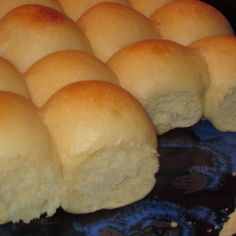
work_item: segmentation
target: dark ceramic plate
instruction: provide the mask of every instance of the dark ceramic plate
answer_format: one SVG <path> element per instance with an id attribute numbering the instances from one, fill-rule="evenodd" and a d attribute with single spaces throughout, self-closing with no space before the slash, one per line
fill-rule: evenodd
<path id="1" fill-rule="evenodd" d="M 29 224 L 7 224 L 0 227 L 0 235 L 6 236 L 10 235 L 21 236 L 39 235 L 100 236 L 151 236 L 164 235 L 168 236 L 181 235 L 218 235 L 220 230 L 227 219 L 229 214 L 235 209 L 236 185 L 236 177 L 233 177 L 231 173 L 236 171 L 236 133 L 227 132 L 223 133 L 214 129 L 208 121 L 202 121 L 193 127 L 186 129 L 177 129 L 169 132 L 159 138 L 160 170 L 157 176 L 157 183 L 152 193 L 144 199 L 134 204 L 114 210 L 104 210 L 92 214 L 78 215 L 68 214 L 59 209 L 57 214 L 49 219 L 44 217 Z M 230 21 L 236 30 L 236 0 L 218 0 L 212 1 L 206 1 L 207 2 L 219 9 Z"/>

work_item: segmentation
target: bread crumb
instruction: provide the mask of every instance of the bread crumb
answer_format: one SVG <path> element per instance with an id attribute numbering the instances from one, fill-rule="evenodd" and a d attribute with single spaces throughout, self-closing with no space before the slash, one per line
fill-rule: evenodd
<path id="1" fill-rule="evenodd" d="M 178 227 L 178 223 L 173 221 L 172 221 L 170 225 L 172 229 L 173 228 L 177 228 Z"/>
<path id="2" fill-rule="evenodd" d="M 212 231 L 212 229 L 210 228 L 206 231 L 209 233 L 213 232 Z"/>

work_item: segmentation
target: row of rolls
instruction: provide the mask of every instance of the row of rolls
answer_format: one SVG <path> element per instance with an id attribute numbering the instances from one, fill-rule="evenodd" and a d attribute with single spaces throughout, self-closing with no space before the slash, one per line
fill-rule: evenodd
<path id="1" fill-rule="evenodd" d="M 155 176 L 159 168 L 157 145 L 157 136 L 177 127 L 188 127 L 195 124 L 201 119 L 208 119 L 220 131 L 236 131 L 236 76 L 234 72 L 236 65 L 236 39 L 232 28 L 227 20 L 219 11 L 207 4 L 197 0 L 128 0 L 116 0 L 110 1 L 92 0 L 88 1 L 76 0 L 0 0 L 0 173 L 0 223 L 13 222 L 29 222 L 45 213 L 49 216 L 53 215 L 60 206 L 69 213 L 86 213 L 104 209 L 112 209 L 132 203 L 146 196 L 152 189 L 156 182 Z"/>

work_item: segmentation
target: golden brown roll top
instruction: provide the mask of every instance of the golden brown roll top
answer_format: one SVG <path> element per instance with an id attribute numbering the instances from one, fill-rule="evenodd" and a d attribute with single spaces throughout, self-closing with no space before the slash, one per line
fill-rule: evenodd
<path id="1" fill-rule="evenodd" d="M 81 51 L 91 52 L 89 44 L 87 40 L 75 23 L 68 18 L 63 14 L 51 8 L 37 5 L 25 5 L 15 9 L 7 14 L 0 22 L 0 56 L 7 58 L 11 62 L 22 72 L 24 72 L 35 62 L 46 55 L 54 52 L 68 49 L 83 50 Z"/>
<path id="2" fill-rule="evenodd" d="M 63 172 L 65 191 L 65 195 L 62 201 L 62 206 L 67 212 L 79 213 L 92 212 L 104 208 L 113 208 L 125 205 L 131 203 L 144 197 L 153 188 L 155 181 L 154 173 L 158 170 L 157 150 L 156 152 L 157 142 L 155 129 L 150 119 L 138 101 L 130 94 L 118 86 L 102 81 L 83 81 L 65 87 L 52 96 L 42 109 L 41 114 L 53 138 L 63 165 Z"/>
<path id="3" fill-rule="evenodd" d="M 207 85 L 207 69 L 205 64 L 196 50 L 193 50 L 170 41 L 160 40 L 144 40 L 127 47 L 114 54 L 108 62 L 108 65 L 116 74 L 122 87 L 126 89 L 134 95 L 142 104 L 148 112 L 157 128 L 159 134 L 163 133 L 175 127 L 186 127 L 195 124 L 202 117 L 202 109 L 203 95 Z"/>
<path id="4" fill-rule="evenodd" d="M 65 86 L 75 82 L 86 80 L 101 80 L 113 83 L 118 84 L 118 80 L 115 74 L 111 70 L 110 68 L 93 56 L 87 53 L 79 51 L 72 50 L 68 50 L 50 54 L 45 57 L 41 59 L 31 66 L 29 70 L 25 73 L 24 77 L 27 83 L 32 99 L 36 106 L 41 107 L 49 98 L 52 95 L 58 90 Z"/>
<path id="5" fill-rule="evenodd" d="M 38 115 L 36 108 L 26 99 L 21 96 L 12 93 L 0 91 L 0 143 L 1 147 L 0 152 L 0 164 L 1 168 L 0 175 L 0 223 L 2 224 L 11 221 L 16 222 L 20 220 L 27 222 L 38 217 L 42 214 L 46 213 L 50 216 L 55 213 L 56 209 L 60 204 L 60 195 L 58 189 L 61 179 L 61 169 L 59 159 L 58 160 L 52 146 L 50 138 L 47 131 Z"/>
<path id="6" fill-rule="evenodd" d="M 175 0 L 128 0 L 129 3 L 132 8 L 138 11 L 147 17 L 148 17 L 158 9 L 163 6 Z"/>
<path id="7" fill-rule="evenodd" d="M 31 4 L 35 4 L 50 7 L 56 9 L 54 10 L 62 11 L 62 9 L 58 3 L 57 0 L 6 0 L 0 0 L 0 19 L 13 9 L 23 5 Z"/>
<path id="8" fill-rule="evenodd" d="M 85 13 L 81 16 L 77 22 L 79 26 L 87 37 L 96 56 L 101 60 L 105 62 L 116 52 L 122 48 L 130 44 L 141 40 L 153 38 L 159 38 L 159 34 L 156 30 L 153 23 L 148 19 L 144 16 L 138 12 L 128 7 L 119 4 L 113 3 L 101 3 L 91 8 Z"/>
<path id="9" fill-rule="evenodd" d="M 125 5 L 129 5 L 128 4 L 126 0 L 58 0 L 62 7 L 65 12 L 65 14 L 73 20 L 75 21 L 79 19 L 79 17 L 89 9 L 97 4 L 104 2 L 112 2 Z"/>
<path id="10" fill-rule="evenodd" d="M 166 39 L 174 41 L 184 45 L 187 45 L 197 40 L 207 37 L 215 35 L 233 35 L 233 31 L 231 26 L 227 19 L 215 8 L 203 2 L 194 0 L 178 0 L 170 3 L 160 8 L 155 12 L 151 15 L 150 19 L 155 23 L 157 28 L 160 32 L 161 39 Z"/>
<path id="11" fill-rule="evenodd" d="M 236 99 L 236 76 L 235 72 L 236 64 L 236 37 L 232 36 L 213 36 L 208 38 L 200 40 L 192 44 L 191 46 L 199 49 L 206 61 L 208 66 L 210 84 L 205 96 L 204 116 L 211 121 L 216 128 L 222 131 L 236 131 L 236 109 L 235 105 Z"/>
<path id="12" fill-rule="evenodd" d="M 27 98 L 29 98 L 29 93 L 25 83 L 24 79 L 22 75 L 10 62 L 5 59 L 0 57 L 0 91 L 6 91 L 18 94 L 23 96 Z"/>

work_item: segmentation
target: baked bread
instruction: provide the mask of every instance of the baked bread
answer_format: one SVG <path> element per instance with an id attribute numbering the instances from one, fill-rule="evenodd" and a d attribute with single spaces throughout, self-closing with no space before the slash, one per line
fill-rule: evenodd
<path id="1" fill-rule="evenodd" d="M 30 4 L 34 4 L 41 5 L 53 8 L 59 11 L 62 11 L 62 9 L 58 3 L 57 0 L 6 0 L 0 0 L 0 19 L 4 16 L 9 12 L 15 8 L 23 5 Z"/>
<path id="2" fill-rule="evenodd" d="M 233 35 L 233 29 L 228 21 L 218 10 L 211 6 L 203 2 L 194 0 L 178 0 L 170 3 L 160 8 L 155 12 L 151 15 L 150 19 L 155 23 L 157 28 L 160 32 L 161 38 L 170 40 L 175 41 L 181 44 L 186 45 L 203 38 L 215 35 Z"/>
<path id="3" fill-rule="evenodd" d="M 0 57 L 0 91 L 5 91 L 15 93 L 23 96 L 27 98 L 29 98 L 29 93 L 25 83 L 24 79 L 22 75 L 10 62 L 5 59 Z"/>
<path id="4" fill-rule="evenodd" d="M 228 220 L 224 225 L 221 231 L 220 232 L 219 236 L 231 236 L 236 234 L 236 211 L 232 212 L 234 213 L 231 213 Z"/>
<path id="5" fill-rule="evenodd" d="M 0 174 L 0 225 L 9 221 L 16 222 L 20 221 L 27 222 L 33 219 L 37 218 L 42 214 L 46 213 L 50 216 L 55 213 L 60 204 L 60 198 L 59 187 L 61 184 L 61 168 L 60 163 L 53 149 L 49 135 L 38 114 L 36 109 L 30 101 L 19 95 L 8 92 L 4 92 L 0 91 L 0 109 L 1 113 L 0 126 L 0 143 L 1 147 L 0 158 L 1 169 Z"/>
<path id="6" fill-rule="evenodd" d="M 87 53 L 79 51 L 72 50 L 68 50 L 50 54 L 41 59 L 31 66 L 29 70 L 23 75 L 27 83 L 32 99 L 36 106 L 41 107 L 49 98 L 52 95 L 58 90 L 67 85 L 76 82 L 84 80 L 101 80 L 113 83 L 118 84 L 118 80 L 115 74 L 111 71 L 112 70 L 93 56 Z"/>
<path id="7" fill-rule="evenodd" d="M 140 199 L 150 192 L 155 183 L 155 174 L 158 169 L 157 149 L 156 131 L 150 119 L 142 107 L 134 97 L 118 86 L 102 81 L 83 81 L 66 86 L 53 95 L 41 110 L 42 116 L 52 136 L 63 166 L 63 174 L 65 190 L 65 195 L 62 201 L 62 206 L 66 211 L 74 213 L 81 213 L 92 212 L 104 208 L 109 209 L 119 207 L 131 203 Z"/>
<path id="8" fill-rule="evenodd" d="M 197 41 L 190 46 L 199 49 L 206 61 L 208 66 L 210 84 L 207 90 L 205 95 L 204 110 L 204 117 L 211 121 L 214 126 L 218 129 L 222 131 L 236 131 L 236 109 L 235 105 L 236 99 L 236 78 L 235 74 L 236 62 L 236 37 L 232 36 L 214 36 Z"/>
<path id="9" fill-rule="evenodd" d="M 87 37 L 96 56 L 101 60 L 105 62 L 116 52 L 122 48 L 130 44 L 141 40 L 153 38 L 159 38 L 159 33 L 155 29 L 154 24 L 148 19 L 144 16 L 138 12 L 128 7 L 119 4 L 113 3 L 101 3 L 91 8 L 85 13 L 81 16 L 77 22 L 79 26 L 83 31 Z"/>
<path id="10" fill-rule="evenodd" d="M 128 5 L 127 1 L 125 0 L 58 0 L 58 1 L 61 5 L 66 15 L 72 19 L 72 20 L 77 21 L 81 15 L 87 11 L 90 8 L 94 6 L 99 3 L 106 2 L 112 2 L 121 4 Z"/>
<path id="11" fill-rule="evenodd" d="M 199 121 L 202 116 L 202 101 L 203 95 L 207 86 L 207 68 L 197 51 L 188 48 L 171 41 L 161 40 L 144 40 L 122 49 L 111 57 L 107 64 L 116 74 L 119 80 L 121 86 L 133 94 L 144 106 L 151 117 L 153 122 L 156 126 L 159 134 L 166 132 L 171 129 L 178 127 L 187 127 L 192 125 Z"/>
<path id="12" fill-rule="evenodd" d="M 88 52 L 91 52 L 89 44 L 85 37 L 74 22 L 61 13 L 51 8 L 37 5 L 25 5 L 14 9 L 0 20 L 0 56 L 4 57 L 14 64 L 20 72 L 24 72 L 34 63 L 41 58 L 48 54 L 58 51 L 70 49 L 80 50 Z"/>
<path id="13" fill-rule="evenodd" d="M 158 9 L 163 6 L 167 4 L 168 3 L 175 1 L 173 0 L 128 0 L 129 3 L 132 8 L 138 11 L 147 17 L 148 17 Z"/>

